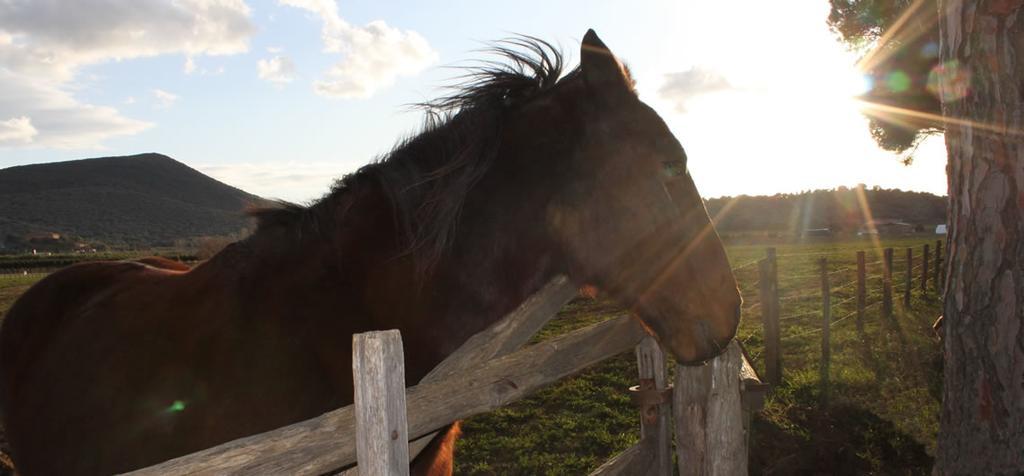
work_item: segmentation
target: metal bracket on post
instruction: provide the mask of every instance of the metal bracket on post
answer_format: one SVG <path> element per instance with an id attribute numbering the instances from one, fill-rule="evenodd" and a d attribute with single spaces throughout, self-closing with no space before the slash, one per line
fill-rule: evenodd
<path id="1" fill-rule="evenodd" d="M 629 387 L 630 398 L 634 405 L 639 407 L 643 418 L 646 423 L 651 424 L 655 424 L 658 416 L 657 409 L 658 405 L 671 403 L 673 386 L 669 384 L 666 389 L 657 390 L 655 384 L 655 380 L 650 378 L 641 378 L 640 385 Z"/>

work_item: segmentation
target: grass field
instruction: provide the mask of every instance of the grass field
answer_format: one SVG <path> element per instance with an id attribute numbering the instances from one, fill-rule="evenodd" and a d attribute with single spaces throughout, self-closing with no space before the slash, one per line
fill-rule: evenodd
<path id="1" fill-rule="evenodd" d="M 27 273 L 25 274 L 0 274 L 0 316 L 3 316 L 16 299 L 35 282 L 43 278 L 47 274 L 41 273 Z"/>
<path id="2" fill-rule="evenodd" d="M 751 474 L 928 474 L 937 431 L 941 384 L 941 353 L 930 327 L 942 308 L 930 283 L 927 296 L 918 291 L 920 270 L 915 271 L 911 309 L 902 309 L 904 248 L 914 246 L 915 263 L 920 264 L 921 245 L 936 241 L 930 238 L 887 240 L 877 246 L 869 241 L 776 245 L 778 257 L 784 384 L 773 391 L 752 429 Z M 466 420 L 456 454 L 457 474 L 584 474 L 639 440 L 638 411 L 631 406 L 625 390 L 636 381 L 632 353 L 618 356 L 510 406 Z M 765 256 L 765 245 L 729 246 L 728 250 L 746 303 L 738 337 L 744 343 L 757 369 L 763 373 L 763 338 L 758 300 L 756 260 Z M 831 367 L 831 392 L 828 406 L 819 404 L 818 381 L 821 311 L 818 258 L 827 257 L 832 288 Z M 535 339 L 543 339 L 610 318 L 620 310 L 613 304 L 598 300 L 578 299 L 569 304 Z M 894 321 L 883 322 L 878 302 L 881 298 L 880 263 L 883 247 L 895 247 L 894 280 Z M 854 320 L 855 251 L 867 251 L 868 305 L 863 334 L 857 332 Z M 14 299 L 43 274 L 0 275 L 0 314 L 5 313 Z"/>
<path id="3" fill-rule="evenodd" d="M 877 247 L 870 241 L 777 245 L 784 385 L 774 391 L 753 426 L 750 473 L 756 474 L 929 474 L 937 429 L 941 386 L 940 350 L 930 327 L 941 310 L 930 282 L 928 298 L 919 292 L 919 269 L 915 271 L 911 309 L 902 309 L 904 248 L 914 246 L 915 263 L 920 263 L 921 244 L 935 244 L 932 238 L 886 240 Z M 638 412 L 630 404 L 624 389 L 635 384 L 635 364 L 631 354 L 619 356 L 511 406 L 467 420 L 456 453 L 457 474 L 584 474 L 639 440 Z M 743 245 L 728 249 L 745 302 L 739 337 L 763 375 L 763 336 L 758 299 L 756 260 L 764 258 L 766 245 Z M 832 288 L 831 367 L 831 402 L 826 408 L 819 404 L 818 377 L 820 357 L 821 300 L 818 261 L 827 257 Z M 575 300 L 541 334 L 549 337 L 616 313 L 615 306 L 597 301 Z M 881 298 L 881 248 L 894 247 L 894 323 L 882 323 L 879 302 Z M 863 336 L 855 330 L 855 262 L 857 250 L 866 250 L 868 303 Z"/>

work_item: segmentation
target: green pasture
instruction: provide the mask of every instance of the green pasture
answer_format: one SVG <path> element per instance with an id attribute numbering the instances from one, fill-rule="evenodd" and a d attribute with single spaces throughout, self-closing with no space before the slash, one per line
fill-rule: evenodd
<path id="1" fill-rule="evenodd" d="M 930 279 L 925 294 L 920 291 L 920 268 L 914 271 L 911 309 L 902 307 L 905 247 L 913 247 L 915 266 L 920 266 L 922 244 L 935 245 L 934 236 L 873 242 L 868 240 L 777 245 L 784 384 L 773 391 L 752 429 L 751 474 L 924 474 L 930 472 L 941 397 L 941 351 L 930 326 L 942 309 Z M 605 362 L 515 404 L 465 421 L 456 453 L 456 474 L 584 474 L 639 440 L 638 418 L 625 390 L 635 383 L 635 363 L 630 352 Z M 727 247 L 744 299 L 744 316 L 737 336 L 763 375 L 763 336 L 759 305 L 757 260 L 765 256 L 766 245 L 739 245 Z M 568 305 L 534 340 L 543 340 L 611 317 L 622 311 L 610 302 L 579 298 Z M 826 257 L 832 294 L 831 383 L 828 406 L 820 403 L 818 384 L 821 349 L 821 309 L 819 260 Z M 881 249 L 894 247 L 894 319 L 886 323 L 881 317 Z M 867 307 L 863 334 L 855 326 L 855 258 L 857 250 L 867 251 Z M 0 315 L 6 311 L 17 296 L 45 274 L 0 274 Z"/>
<path id="2" fill-rule="evenodd" d="M 932 237 L 885 240 L 877 244 L 869 240 L 775 245 L 778 265 L 784 385 L 774 391 L 753 427 L 750 473 L 755 474 L 928 474 L 937 431 L 941 384 L 941 353 L 930 326 L 942 311 L 931 281 L 924 297 L 918 289 L 920 268 L 915 270 L 911 309 L 902 309 L 905 247 L 914 247 L 915 266 L 921 263 L 921 245 L 935 245 Z M 463 423 L 464 436 L 456 447 L 457 474 L 585 474 L 639 440 L 638 418 L 624 390 L 636 381 L 633 354 L 624 354 L 550 387 L 529 398 L 489 414 L 474 417 Z M 738 336 L 762 374 L 763 333 L 758 300 L 758 260 L 765 257 L 767 245 L 739 245 L 727 247 L 744 299 L 744 314 Z M 826 408 L 819 404 L 818 381 L 821 350 L 821 287 L 819 259 L 827 258 L 832 297 L 830 404 Z M 612 304 L 579 298 L 564 309 L 541 333 L 543 339 L 613 315 L 619 310 Z M 882 248 L 894 247 L 894 321 L 882 323 L 880 302 Z M 867 297 L 863 336 L 855 326 L 856 254 L 858 250 L 866 251 Z"/>
<path id="3" fill-rule="evenodd" d="M 3 316 L 16 299 L 33 284 L 47 275 L 43 273 L 18 273 L 16 274 L 0 274 L 0 316 Z"/>

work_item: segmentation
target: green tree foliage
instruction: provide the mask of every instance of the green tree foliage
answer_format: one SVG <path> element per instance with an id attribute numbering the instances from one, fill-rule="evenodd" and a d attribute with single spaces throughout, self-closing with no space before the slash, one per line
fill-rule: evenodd
<path id="1" fill-rule="evenodd" d="M 871 133 L 880 146 L 888 150 L 902 152 L 912 148 L 927 133 L 941 130 L 941 104 L 938 94 L 938 83 L 950 70 L 939 65 L 939 38 L 936 0 L 830 0 L 831 10 L 828 20 L 829 27 L 846 43 L 863 54 L 859 66 L 871 80 L 870 89 L 862 96 L 863 100 L 875 106 L 866 109 L 870 122 Z"/>

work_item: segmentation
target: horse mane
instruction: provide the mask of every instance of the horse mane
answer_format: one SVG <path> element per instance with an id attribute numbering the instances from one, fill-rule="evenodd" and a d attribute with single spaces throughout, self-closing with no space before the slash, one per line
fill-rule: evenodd
<path id="1" fill-rule="evenodd" d="M 258 222 L 257 231 L 278 226 L 297 226 L 302 223 L 316 223 L 318 219 L 308 216 L 321 207 L 326 207 L 366 180 L 376 181 L 392 201 L 395 226 L 401 233 L 402 255 L 412 255 L 420 277 L 432 270 L 452 244 L 467 194 L 491 166 L 499 148 L 498 140 L 507 112 L 555 86 L 563 76 L 563 55 L 557 48 L 542 40 L 525 35 L 496 42 L 487 50 L 499 60 L 484 60 L 469 66 L 460 77 L 462 84 L 445 87 L 451 93 L 435 100 L 412 105 L 426 112 L 424 124 L 420 132 L 397 143 L 389 153 L 336 181 L 329 193 L 308 207 L 285 203 L 248 211 Z"/>

